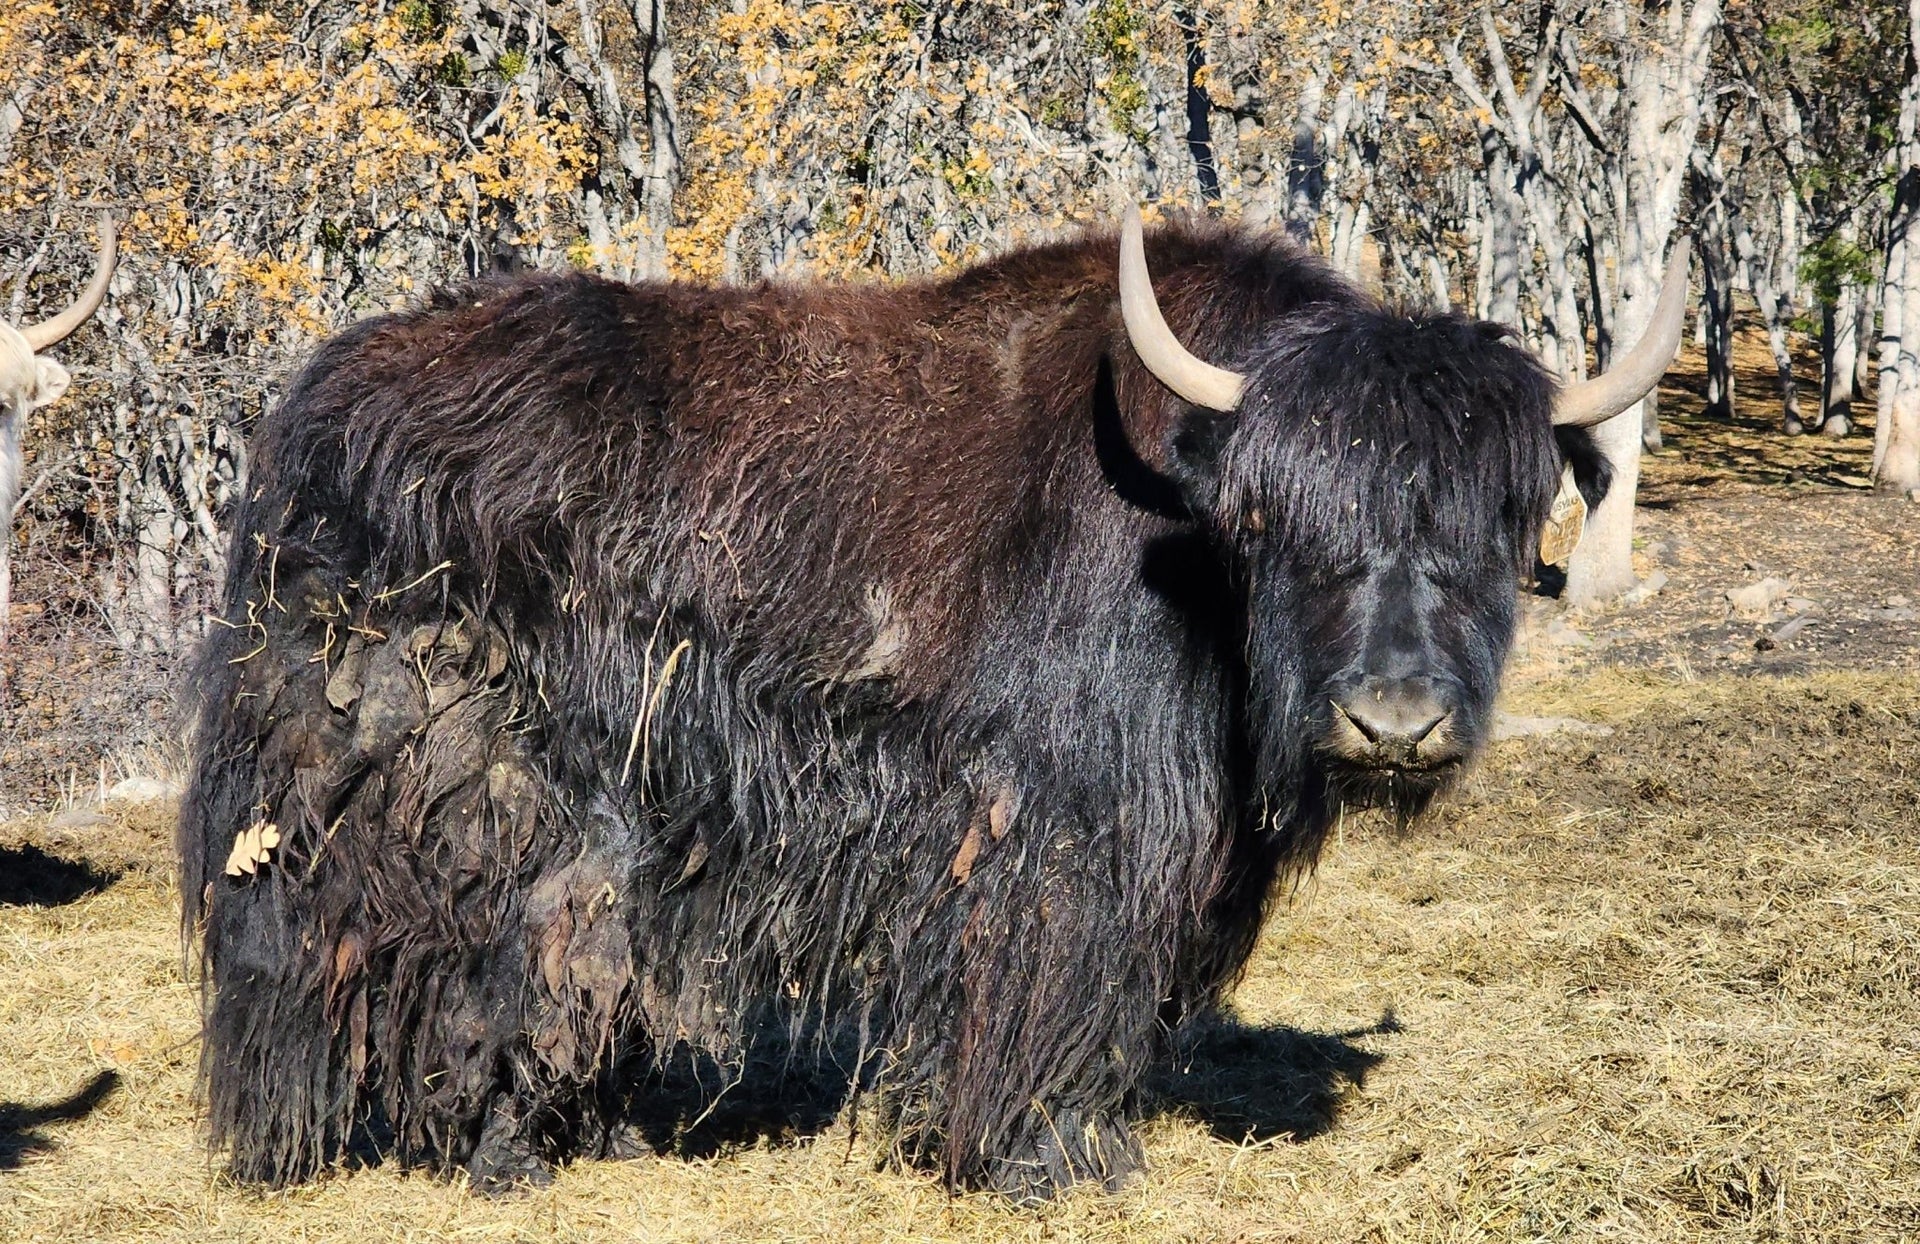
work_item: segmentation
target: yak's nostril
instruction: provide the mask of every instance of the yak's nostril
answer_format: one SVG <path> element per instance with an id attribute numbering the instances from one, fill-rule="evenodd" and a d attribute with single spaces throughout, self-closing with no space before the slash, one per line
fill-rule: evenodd
<path id="1" fill-rule="evenodd" d="M 1430 736 L 1450 714 L 1450 710 L 1425 691 L 1385 689 L 1357 693 L 1343 701 L 1335 701 L 1335 707 L 1369 743 L 1384 749 L 1411 750 Z"/>

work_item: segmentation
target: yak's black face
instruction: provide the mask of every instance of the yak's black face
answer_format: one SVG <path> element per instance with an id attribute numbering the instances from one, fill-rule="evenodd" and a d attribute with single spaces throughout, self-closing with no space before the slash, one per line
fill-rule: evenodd
<path id="1" fill-rule="evenodd" d="M 1515 556 L 1506 535 L 1492 531 L 1479 547 L 1441 548 L 1431 544 L 1373 544 L 1341 539 L 1321 540 L 1294 530 L 1248 548 L 1250 652 L 1258 676 L 1295 662 L 1299 702 L 1288 706 L 1286 730 L 1304 729 L 1311 751 L 1348 800 L 1415 811 L 1453 775 L 1482 738 L 1513 627 L 1515 602 Z"/>
<path id="2" fill-rule="evenodd" d="M 1509 342 L 1504 329 L 1455 316 L 1410 317 L 1343 306 L 1288 320 L 1254 358 L 1242 407 L 1230 416 L 1193 415 L 1173 447 L 1194 507 L 1210 517 L 1244 586 L 1252 722 L 1263 784 L 1282 784 L 1306 766 L 1318 767 L 1341 799 L 1415 814 L 1455 774 L 1484 738 L 1514 622 L 1518 581 L 1530 566 L 1565 460 L 1593 502 L 1605 488 L 1605 464 L 1584 432 L 1555 433 L 1550 421 L 1553 384 L 1534 359 Z"/>

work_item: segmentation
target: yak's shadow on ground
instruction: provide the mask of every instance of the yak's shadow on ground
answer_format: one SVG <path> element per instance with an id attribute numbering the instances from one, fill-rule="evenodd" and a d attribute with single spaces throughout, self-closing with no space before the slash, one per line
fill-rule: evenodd
<path id="1" fill-rule="evenodd" d="M 84 1118 L 109 1098 L 118 1086 L 120 1077 L 115 1071 L 101 1071 L 82 1088 L 64 1100 L 40 1106 L 0 1102 L 0 1172 L 16 1169 L 29 1154 L 52 1147 L 53 1141 L 39 1129 L 49 1124 L 77 1121 Z"/>
<path id="2" fill-rule="evenodd" d="M 1154 1073 L 1148 1086 L 1151 1109 L 1197 1119 L 1222 1141 L 1235 1144 L 1281 1139 L 1302 1143 L 1333 1128 L 1343 1105 L 1364 1087 L 1367 1076 L 1385 1057 L 1358 1042 L 1401 1031 L 1391 1011 L 1366 1028 L 1325 1035 L 1282 1026 L 1258 1027 L 1220 1016 L 1193 1025 L 1177 1041 L 1173 1058 Z M 726 1067 L 691 1051 L 678 1051 L 663 1068 L 639 1074 L 625 1113 L 632 1136 L 653 1153 L 698 1160 L 757 1143 L 794 1143 L 826 1132 L 841 1116 L 855 1091 L 857 1054 L 852 1042 L 768 1036 L 757 1041 L 744 1066 Z"/>
<path id="3" fill-rule="evenodd" d="M 1331 1131 L 1346 1100 L 1364 1088 L 1366 1077 L 1386 1056 L 1355 1043 L 1360 1039 L 1402 1031 L 1390 1010 L 1373 1026 L 1325 1035 L 1282 1026 L 1253 1027 L 1226 1016 L 1200 1022 L 1181 1037 L 1172 1060 L 1156 1072 L 1149 1085 L 1164 1110 L 1198 1119 L 1219 1139 L 1236 1144 L 1277 1140 L 1303 1142 Z"/>
<path id="4" fill-rule="evenodd" d="M 674 1051 L 659 1069 L 650 1069 L 636 1077 L 626 1113 L 631 1130 L 652 1152 L 690 1159 L 711 1158 L 729 1150 L 761 1142 L 794 1143 L 829 1130 L 851 1098 L 856 1084 L 857 1051 L 851 1041 L 766 1033 L 756 1040 L 742 1065 L 728 1066 L 688 1047 Z"/>
<path id="5" fill-rule="evenodd" d="M 46 907 L 63 906 L 105 890 L 119 878 L 119 873 L 51 855 L 33 845 L 0 847 L 0 905 Z"/>

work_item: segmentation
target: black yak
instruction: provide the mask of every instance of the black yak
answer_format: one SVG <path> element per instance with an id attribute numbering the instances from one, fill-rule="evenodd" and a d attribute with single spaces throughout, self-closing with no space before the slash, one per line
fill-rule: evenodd
<path id="1" fill-rule="evenodd" d="M 213 1137 L 239 1179 L 278 1185 L 307 1177 L 359 1146 L 491 1184 L 540 1176 L 553 1161 L 619 1147 L 629 1086 L 681 1047 L 734 1057 L 762 1025 L 851 1034 L 899 1158 L 936 1167 L 949 1184 L 1033 1197 L 1084 1179 L 1116 1184 L 1142 1161 L 1128 1126 L 1170 1026 L 1218 997 L 1247 957 L 1275 880 L 1310 863 L 1343 801 L 1417 812 L 1483 738 L 1516 603 L 1566 462 L 1595 497 L 1606 471 L 1582 425 L 1637 399 L 1677 344 L 1683 270 L 1664 298 L 1658 328 L 1614 373 L 1565 392 L 1496 324 L 1389 309 L 1283 239 L 1217 225 L 1165 226 L 1144 243 L 1134 215 L 1123 232 L 1021 249 L 942 279 L 892 286 L 708 288 L 547 275 L 469 285 L 352 327 L 322 346 L 257 433 L 220 622 L 201 654 L 195 766 L 178 833 L 187 926 L 204 938 L 204 1077 Z"/>

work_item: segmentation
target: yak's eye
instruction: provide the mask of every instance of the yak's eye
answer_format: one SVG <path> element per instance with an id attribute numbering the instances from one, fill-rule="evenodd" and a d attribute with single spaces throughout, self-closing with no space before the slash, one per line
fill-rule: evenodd
<path id="1" fill-rule="evenodd" d="M 1362 557 L 1336 557 L 1317 560 L 1305 568 L 1302 577 L 1309 586 L 1317 590 L 1326 591 L 1344 589 L 1364 579 L 1369 570 L 1369 563 Z"/>
<path id="2" fill-rule="evenodd" d="M 1476 556 L 1457 555 L 1429 558 L 1420 567 L 1421 574 L 1430 582 L 1446 591 L 1467 591 L 1489 579 L 1506 573 L 1507 563 L 1503 540 L 1496 545 L 1490 544 L 1482 547 Z"/>

